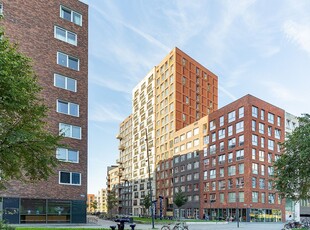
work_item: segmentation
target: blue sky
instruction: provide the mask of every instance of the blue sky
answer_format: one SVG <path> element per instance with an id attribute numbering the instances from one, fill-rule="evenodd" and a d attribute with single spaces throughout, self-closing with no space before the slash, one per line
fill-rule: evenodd
<path id="1" fill-rule="evenodd" d="M 119 0 L 84 0 L 89 6 L 89 149 L 89 160 L 88 193 L 96 193 L 101 188 L 106 187 L 106 174 L 107 166 L 114 164 L 119 154 L 117 146 L 119 142 L 115 137 L 119 129 L 119 123 L 125 119 L 131 112 L 131 91 L 136 84 L 176 46 L 205 66 L 219 77 L 219 106 L 221 107 L 247 94 L 251 94 L 294 114 L 310 113 L 310 1 L 297 0 L 258 0 L 239 1 L 190 0 L 133 0 L 129 1 Z"/>

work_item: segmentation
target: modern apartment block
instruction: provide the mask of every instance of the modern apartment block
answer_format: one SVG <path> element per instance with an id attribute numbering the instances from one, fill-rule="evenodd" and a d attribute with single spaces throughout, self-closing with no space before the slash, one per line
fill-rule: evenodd
<path id="1" fill-rule="evenodd" d="M 42 87 L 42 97 L 50 109 L 48 119 L 48 129 L 55 134 L 64 133 L 64 142 L 68 147 L 55 149 L 55 156 L 62 162 L 55 170 L 55 175 L 51 176 L 48 180 L 33 184 L 26 184 L 16 181 L 12 181 L 6 190 L 0 191 L 0 196 L 3 201 L 0 212 L 4 214 L 2 218 L 10 223 L 86 223 L 87 177 L 87 129 L 88 85 L 88 6 L 77 0 L 60 0 L 46 1 L 30 0 L 26 1 L 18 0 L 0 0 L 1 12 L 4 18 L 1 22 L 5 29 L 5 35 L 13 42 L 18 43 L 20 51 L 32 58 L 34 67 L 39 83 Z"/>
<path id="2" fill-rule="evenodd" d="M 96 198 L 94 194 L 87 194 L 87 213 L 92 213 L 96 212 L 96 210 L 92 204 L 96 201 Z"/>
<path id="3" fill-rule="evenodd" d="M 155 145 L 156 149 L 156 170 L 164 174 L 168 177 L 156 177 L 156 197 L 164 197 L 166 200 L 163 205 L 163 209 L 169 213 L 172 211 L 173 203 L 173 183 L 171 179 L 173 170 L 174 142 L 175 132 L 197 121 L 214 111 L 218 109 L 218 81 L 217 76 L 186 54 L 177 48 L 174 48 L 161 62 L 156 68 L 156 78 L 155 80 L 156 90 L 155 94 L 156 98 L 156 115 L 155 119 L 156 123 L 156 141 Z M 161 165 L 168 166 L 163 169 Z"/>
<path id="4" fill-rule="evenodd" d="M 117 162 L 119 165 L 119 169 L 121 170 L 119 175 L 120 179 L 120 183 L 118 187 L 119 193 L 119 213 L 126 215 L 132 214 L 132 166 L 133 168 L 132 161 L 132 117 L 130 114 L 120 125 L 120 131 L 117 137 L 120 142 L 119 148 L 120 152 Z"/>
<path id="5" fill-rule="evenodd" d="M 132 214 L 137 215 L 144 214 L 143 199 L 150 191 L 149 184 L 149 175 L 153 192 L 153 201 L 164 194 L 166 199 L 165 206 L 165 210 L 172 212 L 173 208 L 171 179 L 165 178 L 155 181 L 155 166 L 163 163 L 170 166 L 166 169 L 166 174 L 172 175 L 172 164 L 174 132 L 198 120 L 202 117 L 217 109 L 218 105 L 218 100 L 217 77 L 199 63 L 177 48 L 174 48 L 159 64 L 153 68 L 137 86 L 133 89 L 132 137 L 132 175 L 131 180 L 133 193 Z M 130 170 L 130 167 L 124 164 L 127 158 L 122 157 L 128 146 L 124 143 L 121 135 L 117 135 L 120 140 L 120 163 L 126 172 Z"/>
<path id="6" fill-rule="evenodd" d="M 100 191 L 99 189 L 97 196 L 96 195 L 97 206 L 97 210 L 95 211 L 102 213 L 107 213 L 107 191 L 106 189 L 102 189 Z"/>
<path id="7" fill-rule="evenodd" d="M 205 124 L 206 132 L 203 137 L 203 165 L 201 169 L 202 180 L 201 187 L 201 214 L 203 213 L 211 218 L 235 220 L 238 216 L 237 208 L 239 211 L 239 218 L 243 221 L 280 221 L 285 219 L 285 206 L 282 199 L 273 188 L 273 163 L 280 155 L 280 147 L 279 143 L 284 141 L 285 131 L 285 112 L 281 109 L 257 98 L 247 95 L 218 110 L 209 115 L 209 122 Z"/>

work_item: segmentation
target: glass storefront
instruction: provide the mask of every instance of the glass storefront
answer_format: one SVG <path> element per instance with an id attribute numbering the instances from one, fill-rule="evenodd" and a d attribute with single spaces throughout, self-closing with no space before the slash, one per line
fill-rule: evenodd
<path id="1" fill-rule="evenodd" d="M 70 223 L 71 217 L 71 201 L 52 200 L 38 199 L 21 199 L 20 208 L 20 223 Z"/>
<path id="2" fill-rule="evenodd" d="M 281 222 L 282 220 L 282 214 L 281 210 L 275 209 L 250 209 L 250 218 L 251 222 Z"/>

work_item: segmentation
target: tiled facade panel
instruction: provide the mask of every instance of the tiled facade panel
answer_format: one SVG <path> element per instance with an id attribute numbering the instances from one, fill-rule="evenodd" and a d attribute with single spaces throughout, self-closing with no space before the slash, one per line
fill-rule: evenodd
<path id="1" fill-rule="evenodd" d="M 4 18 L 3 22 L 6 36 L 13 42 L 18 43 L 20 51 L 32 58 L 33 62 L 33 66 L 39 82 L 43 89 L 42 94 L 44 101 L 50 108 L 48 120 L 48 128 L 56 135 L 59 131 L 59 122 L 73 125 L 80 126 L 82 130 L 82 139 L 78 140 L 69 138 L 64 138 L 64 143 L 74 149 L 79 151 L 79 163 L 63 163 L 55 171 L 55 175 L 50 177 L 47 182 L 41 182 L 34 184 L 22 184 L 18 182 L 12 182 L 6 191 L 1 192 L 1 196 L 25 197 L 40 198 L 75 199 L 86 199 L 87 189 L 87 133 L 88 67 L 88 6 L 79 1 L 67 0 L 44 1 L 32 0 L 25 1 L 21 0 L 3 0 L 4 10 Z M 73 92 L 66 90 L 54 87 L 54 73 L 63 75 L 77 80 L 77 92 Z M 79 105 L 79 117 L 62 114 L 56 112 L 56 103 L 57 99 L 75 103 Z M 63 171 L 76 172 L 81 173 L 81 186 L 63 185 L 59 185 L 59 170 Z M 62 52 L 79 59 L 79 71 L 74 70 L 58 65 L 56 59 L 58 50 Z M 65 42 L 54 38 L 54 26 L 59 26 L 77 34 L 77 46 Z M 60 17 L 60 6 L 62 5 L 82 14 L 82 26 L 77 25 Z"/>

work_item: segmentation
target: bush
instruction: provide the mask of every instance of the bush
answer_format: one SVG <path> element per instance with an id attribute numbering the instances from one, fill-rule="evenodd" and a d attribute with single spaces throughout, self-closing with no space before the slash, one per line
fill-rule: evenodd
<path id="1" fill-rule="evenodd" d="M 0 221 L 0 229 L 3 230 L 15 230 L 16 228 L 12 226 L 10 226 L 3 221 Z"/>

